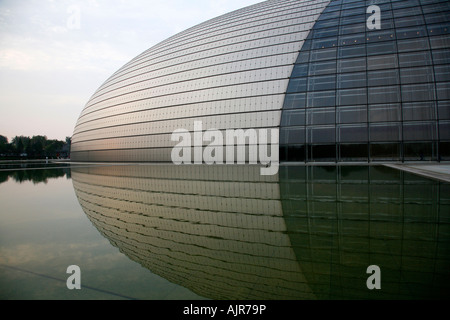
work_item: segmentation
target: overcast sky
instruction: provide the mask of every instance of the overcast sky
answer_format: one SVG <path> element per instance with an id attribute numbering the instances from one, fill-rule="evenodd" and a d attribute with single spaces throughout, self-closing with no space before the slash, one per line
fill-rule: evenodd
<path id="1" fill-rule="evenodd" d="M 0 0 L 0 135 L 6 136 L 10 140 L 17 135 L 31 136 L 36 135 L 45 135 L 50 139 L 64 140 L 66 136 L 71 136 L 79 114 L 90 97 L 103 82 L 123 65 L 142 52 L 163 40 L 181 31 L 214 17 L 262 1 L 259 0 L 4 0 Z"/>

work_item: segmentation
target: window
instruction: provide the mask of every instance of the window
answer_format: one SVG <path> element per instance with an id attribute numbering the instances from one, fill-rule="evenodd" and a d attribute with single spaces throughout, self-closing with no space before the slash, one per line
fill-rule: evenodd
<path id="1" fill-rule="evenodd" d="M 308 91 L 312 91 L 327 90 L 335 89 L 336 83 L 336 77 L 337 76 L 334 75 L 330 76 L 324 76 L 310 77 L 308 80 Z"/>
<path id="2" fill-rule="evenodd" d="M 436 114 L 436 108 L 434 102 L 421 102 L 417 103 L 403 103 L 403 121 L 426 120 L 432 120 L 436 119 L 435 112 Z"/>
<path id="3" fill-rule="evenodd" d="M 425 84 L 407 85 L 403 85 L 402 88 L 402 99 L 404 102 L 415 101 L 428 101 L 433 100 L 435 99 L 434 88 L 434 84 L 430 84 L 426 83 Z"/>
<path id="4" fill-rule="evenodd" d="M 292 110 L 285 110 L 283 111 L 282 120 L 282 126 L 294 126 L 305 125 L 305 109 L 301 109 L 297 110 L 296 109 Z"/>
<path id="5" fill-rule="evenodd" d="M 338 84 L 338 88 L 345 89 L 349 88 L 364 87 L 366 86 L 366 74 L 365 72 L 361 72 L 359 73 L 350 73 L 338 74 L 338 78 L 337 82 Z"/>
<path id="6" fill-rule="evenodd" d="M 306 91 L 306 78 L 298 78 L 294 79 L 291 79 L 288 86 L 287 91 L 289 93 L 302 92 Z"/>
<path id="7" fill-rule="evenodd" d="M 385 103 L 391 103 L 400 102 L 400 88 L 397 86 L 385 86 L 381 87 L 369 87 L 369 99 L 368 99 L 370 104 Z"/>
<path id="8" fill-rule="evenodd" d="M 296 64 L 293 69 L 291 77 L 294 78 L 299 77 L 303 77 L 307 76 L 308 72 L 308 65 L 306 64 Z"/>
<path id="9" fill-rule="evenodd" d="M 356 123 L 367 122 L 367 110 L 366 106 L 351 106 L 347 107 L 338 107 L 337 110 L 337 122 L 342 124 L 345 123 Z"/>
<path id="10" fill-rule="evenodd" d="M 343 59 L 339 59 L 338 62 L 338 73 L 351 72 L 362 71 L 366 71 L 366 57 L 357 57 L 359 58 Z"/>
<path id="11" fill-rule="evenodd" d="M 432 61 L 430 51 L 419 51 L 421 52 L 402 53 L 398 55 L 399 59 L 399 65 L 401 68 L 403 67 L 422 66 L 431 64 Z M 436 59 L 435 62 L 436 64 Z"/>
<path id="12" fill-rule="evenodd" d="M 377 55 L 384 54 L 397 53 L 397 49 L 396 42 L 394 41 L 385 41 L 383 42 L 371 43 L 367 44 L 367 54 L 370 55 Z"/>
<path id="13" fill-rule="evenodd" d="M 370 125 L 370 141 L 387 141 L 385 142 L 392 141 L 399 141 L 401 140 L 401 136 L 402 128 L 400 123 L 396 123 L 388 124 L 382 123 L 384 124 L 379 124 L 375 125 L 375 124 Z"/>
<path id="14" fill-rule="evenodd" d="M 398 121 L 401 121 L 402 117 L 401 116 L 401 109 L 400 104 L 385 104 L 381 105 L 369 105 L 369 121 L 372 122 Z"/>
<path id="15" fill-rule="evenodd" d="M 335 124 L 335 110 L 334 108 L 330 108 L 324 109 L 314 108 L 316 109 L 310 109 L 308 110 L 307 125 L 329 124 Z"/>
<path id="16" fill-rule="evenodd" d="M 398 66 L 397 55 L 381 55 L 379 56 L 373 56 L 367 57 L 367 64 L 368 70 L 388 69 L 397 68 Z"/>
<path id="17" fill-rule="evenodd" d="M 310 76 L 315 75 L 328 74 L 332 73 L 336 73 L 336 61 L 332 60 L 334 61 L 316 62 L 312 62 L 310 63 L 309 74 Z"/>
<path id="18" fill-rule="evenodd" d="M 306 94 L 304 93 L 301 93 L 297 94 L 287 94 L 285 98 L 284 107 L 285 108 L 289 109 L 296 108 L 304 108 L 305 106 L 305 102 Z"/>
<path id="19" fill-rule="evenodd" d="M 325 49 L 313 50 L 311 52 L 311 61 L 318 61 L 325 60 L 336 59 L 336 55 L 337 49 L 336 47 L 334 48 L 329 48 Z"/>
<path id="20" fill-rule="evenodd" d="M 400 69 L 401 80 L 402 84 L 422 83 L 423 82 L 432 82 L 433 80 L 433 72 L 434 74 L 432 67 L 427 66 L 425 67 L 404 68 Z"/>
<path id="21" fill-rule="evenodd" d="M 368 72 L 368 80 L 369 86 L 374 87 L 372 86 L 391 85 L 395 85 L 399 84 L 398 77 L 398 70 L 396 69 L 387 69 L 389 70 L 373 71 Z"/>
<path id="22" fill-rule="evenodd" d="M 335 91 L 320 91 L 318 92 L 308 92 L 307 101 L 307 107 L 328 107 L 335 106 Z"/>
<path id="23" fill-rule="evenodd" d="M 368 132 L 367 127 L 364 123 L 364 125 L 344 125 L 338 126 L 339 142 L 343 143 L 352 142 L 364 142 L 368 141 Z"/>
<path id="24" fill-rule="evenodd" d="M 320 127 L 314 126 L 316 127 L 310 127 L 306 129 L 308 129 L 307 142 L 311 144 L 312 143 L 335 143 L 335 128 L 334 126 L 328 127 Z"/>
<path id="25" fill-rule="evenodd" d="M 367 92 L 366 88 L 360 88 L 356 89 L 346 89 L 338 90 L 338 105 L 343 106 L 357 105 L 366 104 L 367 102 Z"/>
<path id="26" fill-rule="evenodd" d="M 399 52 L 418 51 L 426 50 L 429 49 L 429 43 L 427 38 L 423 37 L 424 38 L 414 38 L 410 39 L 400 40 L 397 41 L 398 49 Z"/>
<path id="27" fill-rule="evenodd" d="M 338 58 L 348 58 L 352 57 L 365 56 L 366 54 L 366 46 L 364 45 L 359 45 L 357 46 L 353 46 L 339 47 L 338 50 Z"/>
<path id="28" fill-rule="evenodd" d="M 422 141 L 426 140 L 428 141 L 436 139 L 436 127 L 434 122 L 421 122 L 417 123 L 416 121 L 411 123 L 403 123 L 403 130 L 404 140 L 415 141 Z"/>

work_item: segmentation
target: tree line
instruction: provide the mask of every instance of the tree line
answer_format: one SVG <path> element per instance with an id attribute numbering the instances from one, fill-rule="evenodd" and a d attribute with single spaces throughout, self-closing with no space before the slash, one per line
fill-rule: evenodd
<path id="1" fill-rule="evenodd" d="M 15 136 L 9 143 L 7 137 L 0 135 L 0 159 L 43 159 L 47 158 L 51 159 L 60 158 L 68 158 L 70 155 L 71 137 L 66 137 L 65 141 L 53 139 L 47 139 L 47 137 L 39 135 L 31 137 L 25 136 Z"/>

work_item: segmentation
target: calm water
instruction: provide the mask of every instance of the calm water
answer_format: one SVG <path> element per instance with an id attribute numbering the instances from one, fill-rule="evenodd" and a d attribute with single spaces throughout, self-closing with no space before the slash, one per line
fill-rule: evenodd
<path id="1" fill-rule="evenodd" d="M 282 166 L 277 176 L 260 176 L 258 166 L 185 166 L 163 165 L 72 166 L 55 164 L 9 167 L 5 164 L 0 169 L 0 299 L 190 299 L 431 299 L 450 298 L 450 185 L 381 166 Z M 81 270 L 81 290 L 68 290 L 66 268 L 76 264 Z M 369 265 L 379 265 L 381 289 L 368 290 L 366 283 Z"/>

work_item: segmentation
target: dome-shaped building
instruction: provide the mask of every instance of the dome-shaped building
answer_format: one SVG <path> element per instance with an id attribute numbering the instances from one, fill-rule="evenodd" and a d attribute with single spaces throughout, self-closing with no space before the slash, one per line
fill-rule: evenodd
<path id="1" fill-rule="evenodd" d="M 284 161 L 316 162 L 450 160 L 450 3 L 445 0 L 369 0 L 308 1 L 304 0 L 269 0 L 212 19 L 178 34 L 149 49 L 126 64 L 101 85 L 81 112 L 72 137 L 71 159 L 75 161 L 171 162 L 171 151 L 178 143 L 172 139 L 172 133 L 179 129 L 195 132 L 195 122 L 202 122 L 201 130 L 253 129 L 257 132 L 275 128 L 279 133 L 279 160 Z M 370 5 L 376 5 L 379 10 L 367 10 Z M 246 139 L 248 151 L 253 142 Z"/>

